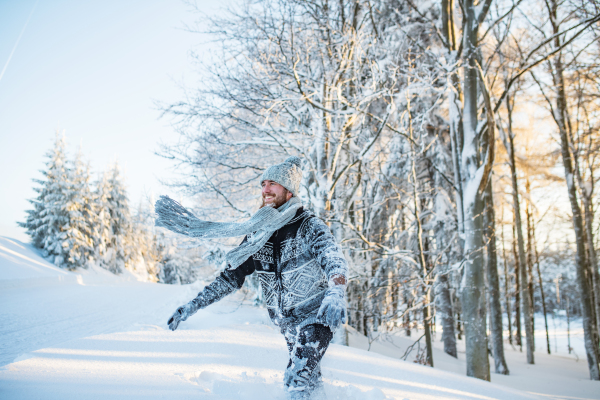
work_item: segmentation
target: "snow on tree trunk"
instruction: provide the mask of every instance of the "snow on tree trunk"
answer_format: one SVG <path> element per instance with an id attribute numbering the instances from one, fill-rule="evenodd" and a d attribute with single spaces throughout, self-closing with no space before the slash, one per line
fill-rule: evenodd
<path id="1" fill-rule="evenodd" d="M 463 86 L 464 90 L 463 113 L 463 129 L 464 141 L 461 156 L 461 177 L 463 181 L 464 233 L 464 251 L 465 259 L 461 291 L 466 350 L 467 375 L 490 381 L 490 372 L 486 331 L 486 309 L 484 291 L 484 268 L 481 250 L 483 246 L 483 201 L 479 189 L 485 174 L 479 150 L 481 140 L 478 130 L 478 66 L 477 60 L 478 38 L 478 27 L 482 16 L 481 11 L 472 0 L 465 0 L 464 5 L 465 11 L 463 40 L 464 58 Z"/>

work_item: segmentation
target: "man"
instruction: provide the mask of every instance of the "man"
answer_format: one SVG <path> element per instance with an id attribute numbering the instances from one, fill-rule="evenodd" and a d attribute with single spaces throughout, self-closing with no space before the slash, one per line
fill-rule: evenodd
<path id="1" fill-rule="evenodd" d="M 254 273 L 258 275 L 270 318 L 279 327 L 287 342 L 290 359 L 283 378 L 288 400 L 324 398 L 320 367 L 320 362 L 333 336 L 334 330 L 346 320 L 345 289 L 347 278 L 347 264 L 340 248 L 326 225 L 312 213 L 304 209 L 297 196 L 302 176 L 299 157 L 290 157 L 280 164 L 273 165 L 264 172 L 261 180 L 263 205 L 250 220 L 243 223 L 216 223 L 199 220 L 174 201 L 164 196 L 156 204 L 157 225 L 188 236 L 206 238 L 230 237 L 247 235 L 239 246 L 227 254 L 227 268 L 193 300 L 177 309 L 168 322 L 170 329 L 175 330 L 179 324 L 200 309 L 218 301 L 227 295 L 241 288 L 247 275 Z"/>

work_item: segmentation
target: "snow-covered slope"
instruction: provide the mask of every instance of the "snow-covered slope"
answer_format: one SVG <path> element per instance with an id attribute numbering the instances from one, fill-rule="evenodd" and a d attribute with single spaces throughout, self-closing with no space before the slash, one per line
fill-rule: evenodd
<path id="1" fill-rule="evenodd" d="M 167 330 L 165 321 L 176 307 L 194 296 L 203 285 L 174 286 L 140 282 L 130 276 L 118 277 L 95 270 L 73 273 L 57 269 L 40 257 L 31 247 L 10 239 L 0 238 L 0 399 L 107 399 L 157 398 L 198 399 L 283 399 L 282 376 L 287 360 L 285 342 L 275 327 L 271 325 L 264 310 L 242 304 L 243 296 L 239 294 L 195 315 L 173 332 Z M 323 371 L 329 399 L 381 400 L 458 399 L 530 399 L 539 397 L 495 384 L 477 380 L 354 348 L 332 345 L 323 362 Z"/>

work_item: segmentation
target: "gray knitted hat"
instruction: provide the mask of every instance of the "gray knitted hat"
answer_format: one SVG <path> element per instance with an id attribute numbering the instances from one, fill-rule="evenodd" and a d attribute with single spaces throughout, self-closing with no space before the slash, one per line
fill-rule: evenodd
<path id="1" fill-rule="evenodd" d="M 266 180 L 270 180 L 280 184 L 292 193 L 294 196 L 298 196 L 298 194 L 302 177 L 301 162 L 300 158 L 295 156 L 291 156 L 284 161 L 283 163 L 274 165 L 268 168 L 263 174 L 261 179 L 261 183 Z"/>

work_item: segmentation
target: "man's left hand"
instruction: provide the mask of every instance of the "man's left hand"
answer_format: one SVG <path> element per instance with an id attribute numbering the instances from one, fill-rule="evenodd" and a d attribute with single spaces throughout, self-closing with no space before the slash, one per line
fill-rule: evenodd
<path id="1" fill-rule="evenodd" d="M 333 329 L 335 329 L 341 324 L 346 323 L 346 307 L 344 298 L 345 286 L 341 285 L 330 287 L 327 291 L 317 315 L 317 320 L 318 322 L 328 326 Z"/>

